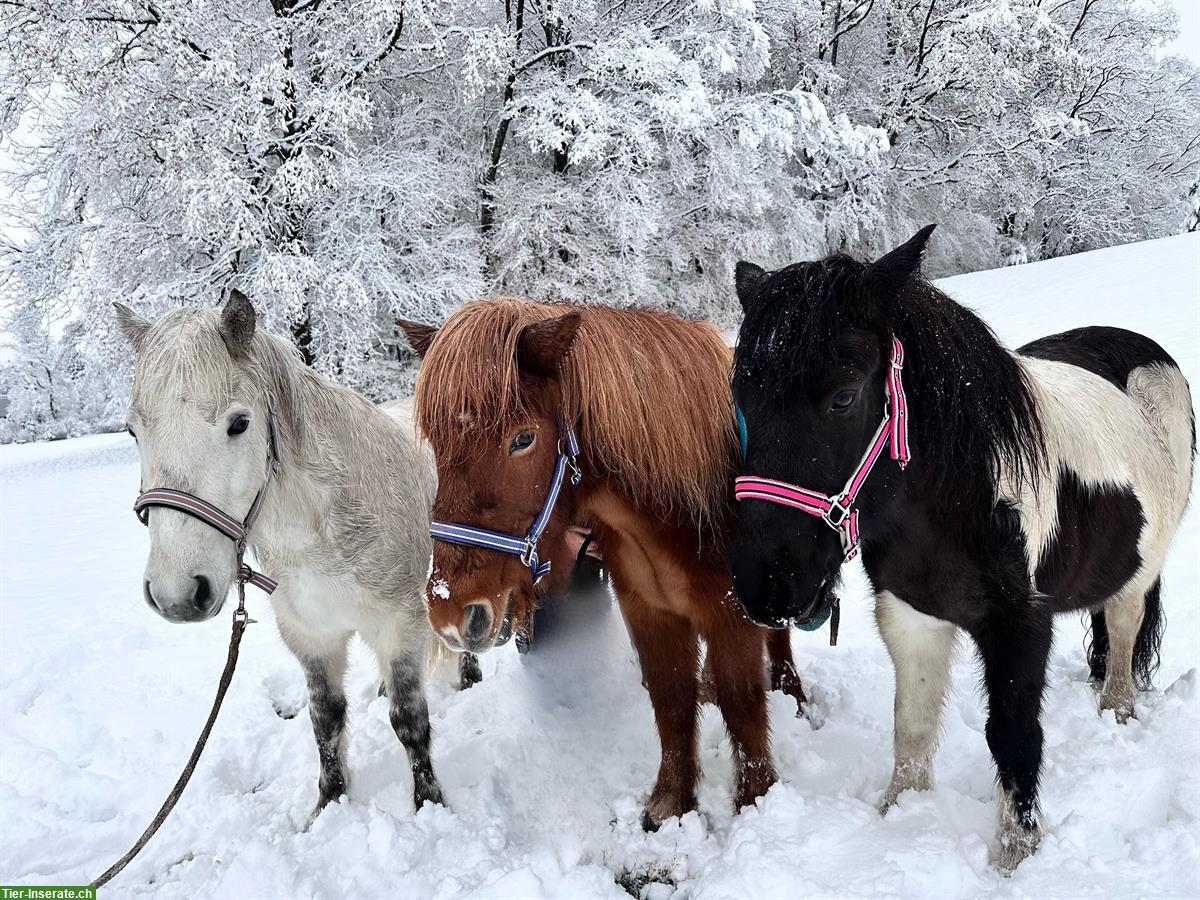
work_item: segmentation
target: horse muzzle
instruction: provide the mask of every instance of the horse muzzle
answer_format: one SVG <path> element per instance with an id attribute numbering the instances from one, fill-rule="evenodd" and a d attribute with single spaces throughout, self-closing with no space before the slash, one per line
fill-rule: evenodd
<path id="1" fill-rule="evenodd" d="M 143 594 L 147 605 L 167 621 L 175 623 L 190 623 L 207 621 L 219 612 L 226 592 L 216 592 L 212 579 L 201 574 L 179 578 L 146 578 L 143 583 Z"/>
<path id="2" fill-rule="evenodd" d="M 511 616 L 511 595 L 505 605 L 504 612 L 497 623 L 493 603 L 486 600 L 473 601 L 463 608 L 459 620 L 432 626 L 435 632 L 447 647 L 455 652 L 468 652 L 478 654 L 506 643 L 512 637 Z"/>

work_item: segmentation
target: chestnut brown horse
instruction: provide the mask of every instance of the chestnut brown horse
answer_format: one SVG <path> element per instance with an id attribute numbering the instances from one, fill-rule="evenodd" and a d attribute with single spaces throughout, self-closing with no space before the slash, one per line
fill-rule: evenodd
<path id="1" fill-rule="evenodd" d="M 423 362 L 416 389 L 417 419 L 435 454 L 439 481 L 433 519 L 509 535 L 524 535 L 544 507 L 568 427 L 578 436 L 583 477 L 574 488 L 567 479 L 537 545 L 537 557 L 553 567 L 535 588 L 528 560 L 493 550 L 436 540 L 427 599 L 431 626 L 453 649 L 480 652 L 490 647 L 506 621 L 527 629 L 536 596 L 554 589 L 572 571 L 567 529 L 585 526 L 598 538 L 653 706 L 661 743 L 661 765 L 642 820 L 648 829 L 694 808 L 698 768 L 697 723 L 700 694 L 699 638 L 707 647 L 706 678 L 731 735 L 736 777 L 734 799 L 738 808 L 754 802 L 777 779 L 770 752 L 764 650 L 770 633 L 771 683 L 803 701 L 786 631 L 768 632 L 743 616 L 725 567 L 732 503 L 731 487 L 739 452 L 729 382 L 731 353 L 713 326 L 657 312 L 504 298 L 466 304 L 440 328 L 399 322 Z"/>

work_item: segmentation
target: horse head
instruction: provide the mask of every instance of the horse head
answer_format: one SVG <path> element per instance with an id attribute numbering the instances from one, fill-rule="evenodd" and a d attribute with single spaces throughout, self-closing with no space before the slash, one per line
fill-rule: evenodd
<path id="1" fill-rule="evenodd" d="M 248 298 L 234 290 L 221 310 L 183 309 L 152 323 L 122 304 L 115 304 L 117 323 L 136 354 L 131 401 L 126 413 L 127 428 L 139 447 L 142 490 L 164 488 L 194 496 L 241 522 L 264 484 L 264 461 L 273 452 L 268 391 L 254 361 L 255 344 L 265 338 L 255 336 L 255 312 Z M 199 622 L 217 615 L 238 572 L 237 542 L 203 521 L 177 509 L 157 506 L 145 510 L 151 545 L 143 580 L 144 601 L 169 622 Z"/>
<path id="2" fill-rule="evenodd" d="M 423 362 L 416 392 L 418 422 L 435 455 L 438 481 L 433 511 L 435 541 L 427 593 L 428 615 L 433 629 L 453 651 L 483 652 L 495 644 L 510 621 L 518 632 L 530 624 L 536 594 L 554 589 L 568 578 L 573 560 L 568 543 L 568 526 L 573 522 L 574 492 L 563 480 L 566 434 L 560 367 L 577 333 L 581 316 L 573 311 L 547 319 L 537 305 L 510 301 L 468 304 L 438 329 L 407 322 L 399 322 Z M 541 520 L 545 528 L 534 536 L 530 529 Z M 488 545 L 489 540 L 502 546 L 509 539 L 508 550 Z M 537 572 L 549 561 L 549 571 Z"/>
<path id="3" fill-rule="evenodd" d="M 909 283 L 918 276 L 922 252 L 934 226 L 930 226 L 874 263 L 863 263 L 841 254 L 768 272 L 751 263 L 738 262 L 735 287 L 745 313 L 735 354 L 732 385 L 744 441 L 742 473 L 781 484 L 781 489 L 765 483 L 762 494 L 744 491 L 729 561 L 737 595 L 753 620 L 771 627 L 814 621 L 829 607 L 843 561 L 857 548 L 857 510 L 872 524 L 893 516 L 904 478 L 898 466 L 878 466 L 852 498 L 856 511 L 831 503 L 845 496 L 888 412 L 887 372 L 893 363 L 892 336 L 897 312 Z M 765 502 L 763 495 L 773 490 L 789 499 Z M 804 506 L 808 493 L 818 499 L 811 508 Z"/>

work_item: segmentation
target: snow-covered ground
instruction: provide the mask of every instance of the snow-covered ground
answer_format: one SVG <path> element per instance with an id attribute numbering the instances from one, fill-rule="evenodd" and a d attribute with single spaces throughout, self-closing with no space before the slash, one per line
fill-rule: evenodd
<path id="1" fill-rule="evenodd" d="M 107 897 L 624 897 L 639 884 L 647 898 L 854 896 L 1197 896 L 1200 890 L 1200 590 L 1197 586 L 1200 522 L 1193 507 L 1164 576 L 1167 630 L 1156 689 L 1138 700 L 1139 718 L 1123 727 L 1099 714 L 1086 677 L 1081 626 L 1075 617 L 1059 619 L 1044 718 L 1047 742 L 1042 794 L 1046 832 L 1040 851 L 1007 879 L 988 866 L 994 831 L 993 771 L 983 735 L 985 714 L 972 653 L 960 651 L 933 793 L 907 796 L 885 819 L 874 812 L 891 768 L 892 676 L 859 572 L 848 580 L 839 648 L 826 647 L 826 633 L 792 635 L 802 674 L 815 703 L 812 721 L 794 718 L 787 697 L 771 696 L 775 752 L 782 781 L 754 808 L 732 815 L 727 738 L 714 708 L 703 712 L 701 810 L 650 835 L 639 829 L 639 809 L 655 773 L 658 747 L 649 705 L 619 616 L 604 599 L 578 602 L 524 659 L 510 645 L 484 657 L 484 683 L 459 695 L 443 679 L 430 687 L 437 766 L 450 806 L 413 813 L 404 754 L 390 729 L 372 661 L 357 647 L 351 676 L 350 796 L 303 829 L 315 797 L 316 759 L 299 667 L 279 643 L 266 601 L 256 592 L 239 670 L 204 759 L 175 813 L 140 857 L 102 893 Z M 98 874 L 139 835 L 178 773 L 207 711 L 226 649 L 227 615 L 205 625 L 169 626 L 144 607 L 139 587 L 148 538 L 130 511 L 138 481 L 134 443 L 123 434 L 0 449 L 0 883 L 79 884 Z M 1141 330 L 1162 342 L 1200 387 L 1200 234 L 946 280 L 944 288 L 981 311 L 1011 345 L 1075 325 L 1109 323 Z"/>

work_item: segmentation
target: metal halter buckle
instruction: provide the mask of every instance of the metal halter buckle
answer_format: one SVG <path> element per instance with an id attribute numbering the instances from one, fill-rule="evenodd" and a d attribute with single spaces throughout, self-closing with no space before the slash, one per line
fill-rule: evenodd
<path id="1" fill-rule="evenodd" d="M 828 525 L 836 530 L 841 530 L 849 517 L 851 512 L 848 506 L 843 505 L 844 495 L 838 495 L 830 499 L 830 509 L 821 513 L 822 517 Z"/>
<path id="2" fill-rule="evenodd" d="M 567 466 L 571 473 L 571 480 L 572 486 L 578 486 L 582 477 L 582 472 L 576 460 L 576 458 L 570 451 L 569 445 L 564 451 L 564 441 L 560 438 L 557 443 L 556 452 L 564 458 Z"/>
<path id="3" fill-rule="evenodd" d="M 528 567 L 532 567 L 532 561 L 533 557 L 536 552 L 536 544 L 527 538 L 525 541 L 524 547 L 519 557 L 522 563 Z"/>

